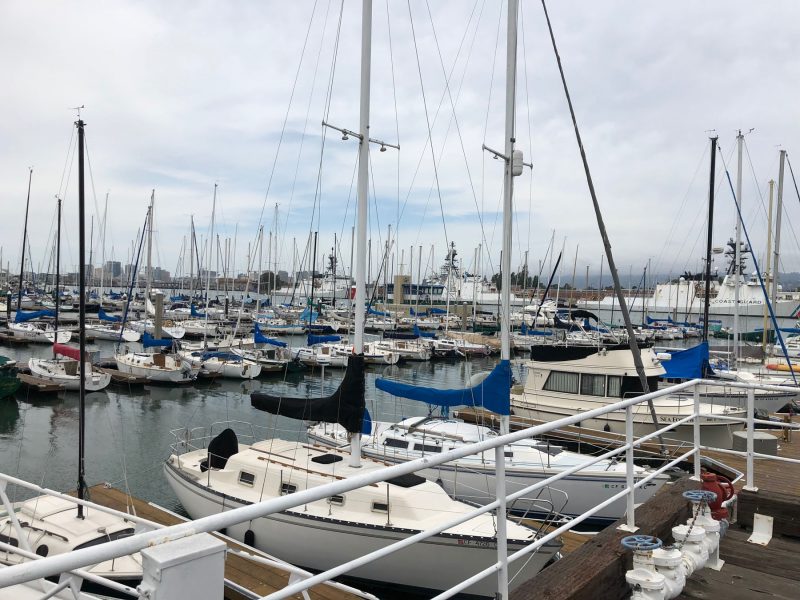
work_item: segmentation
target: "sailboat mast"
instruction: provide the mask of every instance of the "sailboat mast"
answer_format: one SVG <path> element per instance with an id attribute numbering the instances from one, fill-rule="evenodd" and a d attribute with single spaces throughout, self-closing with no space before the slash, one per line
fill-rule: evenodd
<path id="1" fill-rule="evenodd" d="M 147 238 L 148 242 L 147 247 L 147 260 L 146 279 L 145 302 L 145 306 L 149 298 L 149 294 L 151 286 L 152 268 L 152 241 L 153 223 L 154 201 L 154 188 L 151 193 L 151 200 L 149 213 L 149 217 L 147 225 Z"/>
<path id="2" fill-rule="evenodd" d="M 741 264 L 741 236 L 742 228 L 741 219 L 737 216 L 735 232 L 734 273 L 734 303 L 733 326 L 733 350 L 734 362 L 738 367 L 739 357 L 739 311 L 741 276 L 740 270 Z M 735 201 L 739 209 L 739 215 L 741 215 L 742 189 L 743 141 L 744 137 L 740 130 L 737 136 L 737 167 L 736 196 Z"/>
<path id="3" fill-rule="evenodd" d="M 778 287 L 778 279 L 780 263 L 780 239 L 782 218 L 783 206 L 784 170 L 786 155 L 786 151 L 781 149 L 780 154 L 779 174 L 777 192 L 775 227 L 773 271 L 774 275 L 772 280 L 771 291 L 771 298 L 772 306 L 776 307 Z"/>
<path id="4" fill-rule="evenodd" d="M 23 286 L 24 272 L 25 256 L 25 252 L 27 241 L 27 229 L 29 210 L 30 197 L 32 178 L 32 166 L 29 169 L 29 178 L 26 205 L 25 217 L 23 233 L 23 238 L 21 260 L 20 274 L 18 288 L 18 293 L 17 312 L 22 310 L 21 301 Z"/>
<path id="5" fill-rule="evenodd" d="M 78 134 L 78 204 L 79 226 L 79 341 L 80 364 L 79 369 L 80 374 L 79 393 L 79 435 L 78 484 L 77 495 L 80 500 L 84 500 L 86 487 L 85 476 L 85 388 L 87 371 L 85 357 L 86 338 L 85 327 L 85 302 L 86 298 L 85 291 L 86 285 L 85 274 L 85 225 L 84 192 L 84 123 L 79 117 L 77 122 Z M 83 519 L 83 506 L 79 504 L 77 514 L 78 518 Z"/>
<path id="6" fill-rule="evenodd" d="M 204 349 L 207 349 L 207 341 L 208 319 L 209 309 L 210 283 L 211 278 L 210 263 L 207 267 L 206 287 L 205 316 L 205 324 L 203 330 L 203 345 Z M 214 186 L 212 205 L 212 210 L 210 239 L 214 239 L 215 211 L 216 204 L 217 182 Z"/>
<path id="7" fill-rule="evenodd" d="M 710 138 L 711 144 L 711 156 L 709 182 L 709 197 L 707 239 L 705 280 L 704 299 L 703 341 L 708 341 L 709 321 L 709 311 L 711 280 L 711 263 L 713 236 L 714 199 L 715 189 L 715 164 L 717 144 L 718 138 L 715 136 Z"/>
<path id="8" fill-rule="evenodd" d="M 61 217 L 62 203 L 61 198 L 57 198 L 57 231 L 56 254 L 56 263 L 55 268 L 56 272 L 55 281 L 55 317 L 54 321 L 55 335 L 54 341 L 58 342 L 59 318 L 60 296 L 60 250 L 61 228 Z"/>
<path id="9" fill-rule="evenodd" d="M 771 266 L 772 237 L 773 227 L 774 187 L 775 181 L 770 179 L 768 183 L 769 190 L 768 201 L 768 222 L 766 254 L 765 281 L 766 285 L 770 285 L 770 277 L 774 276 Z M 766 358 L 766 348 L 769 336 L 769 313 L 768 302 L 765 300 L 762 315 L 762 355 Z"/>

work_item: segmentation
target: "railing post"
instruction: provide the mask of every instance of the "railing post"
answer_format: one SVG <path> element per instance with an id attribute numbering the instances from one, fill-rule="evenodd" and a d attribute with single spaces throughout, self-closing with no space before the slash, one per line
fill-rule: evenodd
<path id="1" fill-rule="evenodd" d="M 506 501 L 505 460 L 504 445 L 495 447 L 496 497 L 499 503 L 496 514 L 498 564 L 500 565 L 498 576 L 497 600 L 508 600 L 509 596 L 508 557 L 506 521 Z"/>
<path id="2" fill-rule="evenodd" d="M 747 440 L 746 463 L 746 484 L 743 489 L 754 492 L 758 490 L 754 483 L 754 410 L 755 392 L 752 387 L 747 390 Z"/>
<path id="3" fill-rule="evenodd" d="M 693 390 L 694 406 L 693 434 L 694 450 L 695 452 L 693 457 L 694 465 L 694 474 L 692 478 L 697 481 L 701 481 L 700 440 L 700 393 L 696 383 Z"/>
<path id="4" fill-rule="evenodd" d="M 635 524 L 635 481 L 634 476 L 635 470 L 634 459 L 633 436 L 633 410 L 631 405 L 626 408 L 625 434 L 626 438 L 626 485 L 628 493 L 626 497 L 627 503 L 626 517 L 627 519 L 626 524 L 619 526 L 619 529 L 630 532 L 634 532 L 638 529 Z"/>

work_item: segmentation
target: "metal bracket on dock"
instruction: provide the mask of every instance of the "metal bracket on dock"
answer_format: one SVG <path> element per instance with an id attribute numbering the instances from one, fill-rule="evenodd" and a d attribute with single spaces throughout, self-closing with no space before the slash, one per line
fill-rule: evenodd
<path id="1" fill-rule="evenodd" d="M 753 527 L 753 531 L 747 542 L 763 546 L 767 546 L 773 535 L 773 528 L 774 518 L 770 516 L 754 513 Z"/>

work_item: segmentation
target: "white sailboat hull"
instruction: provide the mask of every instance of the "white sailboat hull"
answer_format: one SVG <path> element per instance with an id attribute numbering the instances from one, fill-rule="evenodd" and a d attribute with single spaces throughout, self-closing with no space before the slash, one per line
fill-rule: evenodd
<path id="1" fill-rule="evenodd" d="M 63 385 L 66 390 L 71 391 L 79 391 L 81 375 L 79 370 L 76 375 L 68 375 L 65 368 L 65 361 L 31 358 L 28 364 L 32 375 L 40 379 Z M 85 381 L 85 391 L 99 391 L 106 388 L 109 385 L 111 378 L 110 374 L 91 369 L 91 365 L 87 363 L 91 370 L 90 374 Z"/>
<path id="2" fill-rule="evenodd" d="M 308 516 L 299 511 L 286 511 L 228 528 L 227 535 L 242 541 L 248 528 L 254 533 L 255 547 L 296 565 L 313 570 L 326 570 L 410 536 L 413 532 L 395 530 L 391 527 L 370 527 L 347 522 Z M 349 576 L 399 585 L 431 589 L 446 589 L 497 561 L 495 546 L 480 547 L 463 538 L 440 535 L 403 549 L 383 559 L 353 570 Z M 168 463 L 164 466 L 166 478 L 182 505 L 193 518 L 200 518 L 249 504 L 206 488 L 184 476 Z M 542 569 L 553 553 L 535 553 L 511 585 L 522 583 Z M 495 596 L 497 578 L 490 576 L 466 590 L 467 593 L 483 596 Z M 519 549 L 521 545 L 509 543 L 509 553 Z M 516 573 L 513 565 L 510 573 Z"/>
<path id="3" fill-rule="evenodd" d="M 51 326 L 41 326 L 30 323 L 10 323 L 8 326 L 15 338 L 25 340 L 29 342 L 50 344 L 57 343 L 68 343 L 72 336 L 72 332 L 64 330 L 55 331 Z"/>
<path id="4" fill-rule="evenodd" d="M 153 355 L 144 353 L 129 353 L 115 356 L 117 367 L 120 372 L 144 378 L 150 381 L 176 384 L 183 383 L 188 383 L 196 379 L 196 373 L 186 361 L 176 361 L 172 356 L 167 356 L 163 367 L 158 365 L 154 362 Z"/>

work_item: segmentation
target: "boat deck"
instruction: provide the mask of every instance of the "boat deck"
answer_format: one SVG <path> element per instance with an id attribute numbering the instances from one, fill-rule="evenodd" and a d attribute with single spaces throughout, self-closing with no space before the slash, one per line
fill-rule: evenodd
<path id="1" fill-rule="evenodd" d="M 224 600 L 250 600 L 262 597 L 286 586 L 289 579 L 289 573 L 279 568 L 265 565 L 229 552 L 226 557 L 225 572 L 226 583 Z M 128 495 L 123 491 L 103 485 L 97 485 L 90 488 L 90 497 L 92 502 L 117 510 L 134 514 L 140 517 L 167 526 L 177 524 L 186 520 L 153 504 Z M 351 600 L 359 597 L 327 585 L 319 585 L 309 589 L 309 595 L 312 599 L 323 600 Z M 223 536 L 221 538 L 230 548 L 254 554 L 261 554 L 256 550 Z M 245 590 L 241 590 L 228 585 L 229 581 Z M 294 598 L 303 599 L 298 593 Z"/>
<path id="2" fill-rule="evenodd" d="M 58 393 L 64 391 L 65 387 L 64 385 L 36 377 L 32 375 L 24 373 L 18 373 L 17 377 L 21 382 L 23 386 L 29 390 L 42 394 L 49 393 Z"/>

